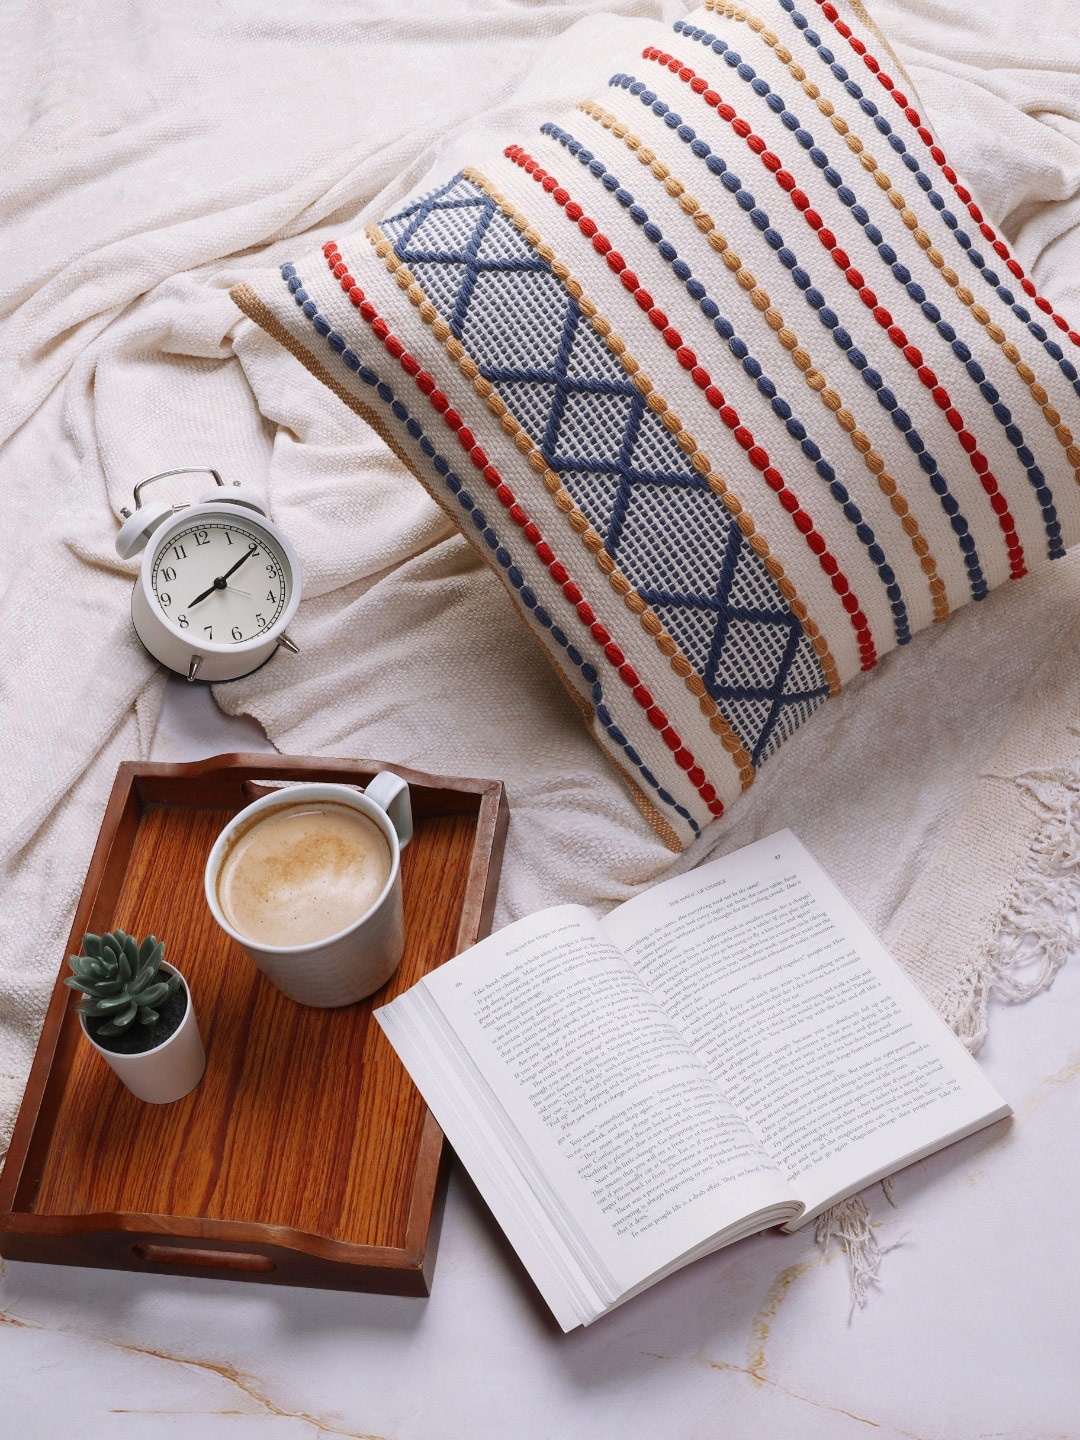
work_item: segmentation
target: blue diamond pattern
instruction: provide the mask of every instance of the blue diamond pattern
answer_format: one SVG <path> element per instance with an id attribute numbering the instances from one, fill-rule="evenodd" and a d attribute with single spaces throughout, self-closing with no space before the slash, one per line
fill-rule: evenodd
<path id="1" fill-rule="evenodd" d="M 758 766 L 829 695 L 818 659 L 771 577 L 720 500 L 697 473 L 553 272 L 480 188 L 461 175 L 383 223 L 382 229 L 437 308 L 598 533 L 625 576 L 665 624 Z"/>

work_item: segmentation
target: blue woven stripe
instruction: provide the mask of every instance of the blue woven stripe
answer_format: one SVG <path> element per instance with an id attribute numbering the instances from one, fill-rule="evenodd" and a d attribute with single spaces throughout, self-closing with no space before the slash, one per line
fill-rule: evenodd
<path id="1" fill-rule="evenodd" d="M 461 176 L 454 187 L 434 193 L 410 212 L 384 220 L 383 231 L 480 368 L 585 516 L 638 594 L 660 593 L 670 600 L 656 611 L 757 766 L 828 696 L 828 686 L 815 653 L 775 582 L 725 507 L 583 315 L 576 300 L 481 188 Z M 480 197 L 480 208 L 460 205 L 467 197 Z M 506 263 L 485 269 L 491 257 Z"/>
<path id="2" fill-rule="evenodd" d="M 724 40 L 679 22 L 684 33 L 721 55 L 743 82 L 768 102 L 796 138 L 867 236 L 882 261 L 920 311 L 950 345 L 980 397 L 1013 446 L 1037 497 L 1046 530 L 1049 558 L 1058 558 L 1065 552 L 1052 492 L 1025 441 L 1022 431 L 972 352 L 941 314 L 882 235 L 823 150 L 782 99 Z"/>
<path id="3" fill-rule="evenodd" d="M 809 26 L 809 22 L 795 7 L 794 0 L 778 0 L 794 25 L 859 105 L 914 177 L 916 181 L 979 273 L 1042 345 L 1080 396 L 1080 373 L 1053 338 L 1016 297 L 976 249 L 970 237 L 960 228 L 959 223 L 903 141 L 876 106 Z"/>
<path id="4" fill-rule="evenodd" d="M 874 534 L 847 488 L 837 478 L 833 467 L 751 351 L 690 269 L 644 208 L 609 169 L 573 136 L 549 121 L 541 126 L 541 132 L 559 141 L 627 211 L 702 310 L 760 392 L 769 399 L 771 407 L 814 466 L 815 473 L 825 482 L 829 496 L 841 509 L 876 568 L 891 607 L 897 644 L 907 644 L 911 637 L 907 610 L 897 578 Z"/>
<path id="5" fill-rule="evenodd" d="M 293 264 L 287 263 L 281 267 L 281 275 L 301 310 L 341 363 L 374 391 L 389 415 L 414 440 L 494 556 L 507 581 L 541 629 L 547 632 L 590 686 L 595 715 L 631 765 L 663 803 L 675 811 L 697 835 L 701 828 L 687 809 L 665 789 L 618 726 L 607 705 L 597 669 L 579 652 L 542 604 L 515 563 L 512 555 L 460 478 L 389 384 L 349 347 L 346 337 L 332 328 L 309 297 Z"/>
<path id="6" fill-rule="evenodd" d="M 897 399 L 839 323 L 839 316 L 826 304 L 825 299 L 765 211 L 727 163 L 652 90 L 632 76 L 617 73 L 608 83 L 635 94 L 649 112 L 659 117 L 721 181 L 721 188 L 746 212 L 793 279 L 806 303 L 856 370 L 907 441 L 949 521 L 967 569 L 972 600 L 986 599 L 989 589 L 970 528 L 935 459 Z"/>

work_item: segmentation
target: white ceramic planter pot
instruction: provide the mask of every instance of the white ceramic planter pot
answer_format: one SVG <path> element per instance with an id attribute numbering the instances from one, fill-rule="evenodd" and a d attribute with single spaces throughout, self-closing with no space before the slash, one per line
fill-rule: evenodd
<path id="1" fill-rule="evenodd" d="M 191 995 L 184 976 L 179 976 L 187 998 L 187 1005 L 181 1023 L 169 1037 L 153 1049 L 135 1054 L 123 1054 L 107 1049 L 89 1034 L 84 1015 L 79 1017 L 84 1036 L 138 1099 L 159 1104 L 175 1101 L 188 1093 L 201 1080 L 205 1067 L 205 1053 L 198 1027 Z M 163 961 L 161 970 L 178 973 L 173 965 Z"/>

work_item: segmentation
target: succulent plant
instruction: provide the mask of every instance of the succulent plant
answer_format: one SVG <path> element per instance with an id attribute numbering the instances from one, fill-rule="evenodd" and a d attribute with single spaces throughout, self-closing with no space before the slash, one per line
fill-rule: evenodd
<path id="1" fill-rule="evenodd" d="M 96 1031 L 101 1037 L 124 1034 L 133 1024 L 151 1025 L 158 1020 L 161 1006 L 180 986 L 180 977 L 175 971 L 163 978 L 158 978 L 165 945 L 150 934 L 139 945 L 133 937 L 120 929 L 100 935 L 85 934 L 81 954 L 68 959 L 74 975 L 65 979 L 65 985 L 83 992 L 88 997 L 75 1008 L 87 1018 L 107 1020 Z"/>

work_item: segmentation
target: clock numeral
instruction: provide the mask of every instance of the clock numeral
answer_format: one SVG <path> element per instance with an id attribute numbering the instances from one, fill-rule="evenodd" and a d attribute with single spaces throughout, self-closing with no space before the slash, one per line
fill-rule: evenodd
<path id="1" fill-rule="evenodd" d="M 267 563 L 266 568 L 267 572 L 272 575 L 276 575 L 277 571 L 277 567 L 271 563 Z"/>
<path id="2" fill-rule="evenodd" d="M 272 591 L 268 591 L 267 596 L 267 601 L 272 604 L 276 603 L 274 594 Z"/>
<path id="3" fill-rule="evenodd" d="M 176 576 L 176 570 L 171 567 L 164 567 L 162 574 L 163 579 L 167 582 L 171 582 L 175 580 Z"/>
<path id="4" fill-rule="evenodd" d="M 207 633 L 210 639 L 213 640 L 213 630 L 211 625 L 206 625 L 208 626 L 204 626 L 204 633 Z"/>
<path id="5" fill-rule="evenodd" d="M 230 531 L 226 529 L 224 532 L 228 547 L 233 545 Z"/>
<path id="6" fill-rule="evenodd" d="M 159 601 L 163 608 L 168 608 L 171 604 L 171 595 L 166 592 L 162 592 L 159 596 Z"/>
<path id="7" fill-rule="evenodd" d="M 186 558 L 186 552 L 183 546 L 178 544 L 173 547 L 174 558 L 178 561 Z"/>
<path id="8" fill-rule="evenodd" d="M 243 638 L 241 630 L 239 626 L 233 626 L 231 631 L 232 637 L 235 641 L 239 641 Z"/>
<path id="9" fill-rule="evenodd" d="M 194 531 L 195 542 L 197 547 L 203 546 L 209 543 L 208 531 L 204 529 L 198 530 Z"/>
<path id="10" fill-rule="evenodd" d="M 264 628 L 266 623 L 262 615 L 257 613 L 255 617 L 256 623 L 260 629 Z"/>
<path id="11" fill-rule="evenodd" d="M 189 622 L 186 614 L 179 614 L 177 617 L 177 622 L 180 628 L 188 628 Z"/>

